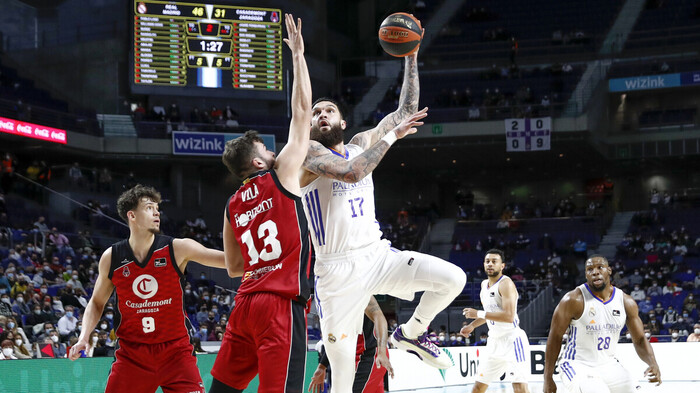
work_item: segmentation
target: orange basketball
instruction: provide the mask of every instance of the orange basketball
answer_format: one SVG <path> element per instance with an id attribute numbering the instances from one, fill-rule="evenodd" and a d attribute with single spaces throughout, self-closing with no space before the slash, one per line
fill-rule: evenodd
<path id="1" fill-rule="evenodd" d="M 392 14 L 385 19 L 380 26 L 378 34 L 380 44 L 386 53 L 396 57 L 405 57 L 417 51 L 422 40 L 423 32 L 420 21 L 410 14 L 400 12 Z"/>

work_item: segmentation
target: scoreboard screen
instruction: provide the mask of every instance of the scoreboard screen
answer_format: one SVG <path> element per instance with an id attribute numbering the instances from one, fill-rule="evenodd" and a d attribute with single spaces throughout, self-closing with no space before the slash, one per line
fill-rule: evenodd
<path id="1" fill-rule="evenodd" d="M 280 9 L 255 8 L 221 4 L 191 3 L 175 1 L 133 1 L 133 42 L 130 60 L 130 79 L 132 92 L 138 94 L 200 95 L 249 98 L 284 99 L 282 13 Z"/>

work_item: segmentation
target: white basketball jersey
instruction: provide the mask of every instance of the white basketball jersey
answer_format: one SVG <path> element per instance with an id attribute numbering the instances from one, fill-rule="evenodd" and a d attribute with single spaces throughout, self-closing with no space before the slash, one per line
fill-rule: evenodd
<path id="1" fill-rule="evenodd" d="M 586 283 L 578 286 L 584 298 L 584 310 L 580 318 L 570 322 L 569 334 L 562 358 L 568 360 L 574 360 L 591 366 L 595 366 L 613 360 L 620 335 L 620 332 L 625 324 L 626 316 L 623 292 L 614 287 L 611 298 L 605 302 L 593 294 Z"/>
<path id="2" fill-rule="evenodd" d="M 483 308 L 487 312 L 499 312 L 504 311 L 502 301 L 502 297 L 499 291 L 499 286 L 500 284 L 506 276 L 502 275 L 500 279 L 493 285 L 489 287 L 489 279 L 482 281 L 481 286 L 480 297 Z M 519 329 L 519 320 L 517 314 L 517 297 L 515 315 L 513 323 L 509 323 L 487 320 L 487 324 L 489 331 L 489 337 L 501 337 L 511 333 L 518 329 Z"/>
<path id="3" fill-rule="evenodd" d="M 337 180 L 321 176 L 302 189 L 303 206 L 308 220 L 312 240 L 316 255 L 338 253 L 362 248 L 381 239 L 382 234 L 375 216 L 374 186 L 371 173 L 357 183 L 347 183 Z M 346 150 L 346 159 L 351 159 L 362 153 L 363 149 L 356 145 L 349 144 L 345 146 Z"/>

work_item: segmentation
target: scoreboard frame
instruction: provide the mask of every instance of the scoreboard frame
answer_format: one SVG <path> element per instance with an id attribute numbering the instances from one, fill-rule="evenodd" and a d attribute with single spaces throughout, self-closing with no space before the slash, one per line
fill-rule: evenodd
<path id="1" fill-rule="evenodd" d="M 226 0 L 210 1 L 197 1 L 132 0 L 127 2 L 129 9 L 129 20 L 134 23 L 129 35 L 128 82 L 131 94 L 143 94 L 243 99 L 286 100 L 288 93 L 290 56 L 283 41 L 283 13 L 281 9 L 242 6 Z M 151 41 L 163 48 L 166 39 L 174 57 L 172 62 L 158 62 L 156 67 L 148 67 L 146 62 L 141 62 L 142 38 L 146 30 L 141 23 L 141 18 L 159 18 L 154 22 L 165 37 L 151 34 Z M 144 70 L 156 75 L 154 79 L 161 79 L 163 73 L 173 73 L 173 78 L 186 80 L 179 83 L 137 83 L 137 77 Z M 203 87 L 202 73 L 198 68 L 206 69 L 209 76 L 214 75 L 217 87 Z M 148 12 L 156 5 L 156 12 L 172 11 L 174 14 L 162 15 Z M 260 19 L 261 15 L 274 21 L 241 19 L 246 17 Z M 163 59 L 164 53 L 152 51 L 159 59 Z M 237 83 L 248 87 L 235 87 L 237 81 L 245 79 L 249 81 Z M 239 45 L 248 38 L 248 45 Z M 207 33 L 203 27 L 211 27 Z M 217 28 L 212 35 L 211 28 Z M 261 31 L 264 37 L 258 37 Z M 142 22 L 153 22 L 149 19 Z"/>

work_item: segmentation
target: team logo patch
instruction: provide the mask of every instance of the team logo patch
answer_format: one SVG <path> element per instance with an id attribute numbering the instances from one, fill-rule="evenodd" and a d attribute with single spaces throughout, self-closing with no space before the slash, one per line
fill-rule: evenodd
<path id="1" fill-rule="evenodd" d="M 596 312 L 594 307 L 591 307 L 589 311 L 589 315 L 592 317 L 596 315 Z"/>
<path id="2" fill-rule="evenodd" d="M 142 274 L 133 281 L 132 288 L 134 294 L 143 299 L 148 299 L 152 297 L 157 293 L 158 289 L 158 284 L 156 280 L 153 276 L 146 274 Z"/>
<path id="3" fill-rule="evenodd" d="M 620 316 L 620 310 L 613 310 L 612 313 L 613 316 Z"/>
<path id="4" fill-rule="evenodd" d="M 336 337 L 332 334 L 328 334 L 328 342 L 331 343 L 335 343 L 337 341 Z"/>
<path id="5" fill-rule="evenodd" d="M 495 292 L 490 292 L 490 297 L 495 297 Z"/>
<path id="6" fill-rule="evenodd" d="M 157 267 L 163 267 L 167 266 L 166 258 L 158 258 L 154 260 L 154 266 Z"/>
<path id="7" fill-rule="evenodd" d="M 124 267 L 122 271 L 123 272 L 123 276 L 125 277 L 129 277 L 130 275 L 130 271 L 128 267 Z"/>

